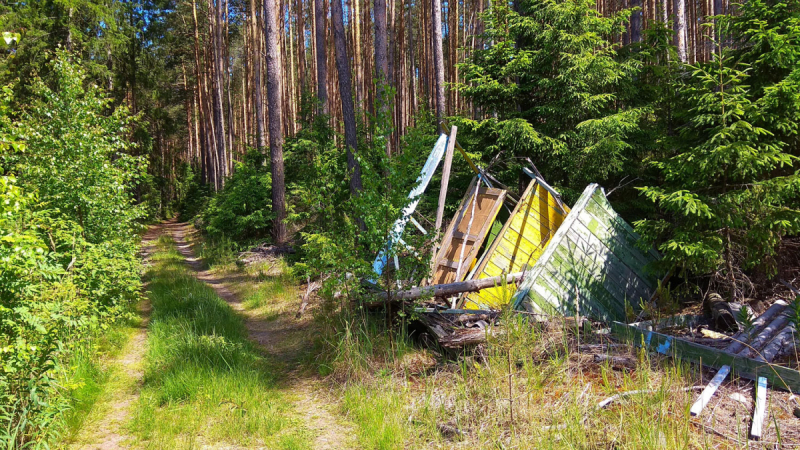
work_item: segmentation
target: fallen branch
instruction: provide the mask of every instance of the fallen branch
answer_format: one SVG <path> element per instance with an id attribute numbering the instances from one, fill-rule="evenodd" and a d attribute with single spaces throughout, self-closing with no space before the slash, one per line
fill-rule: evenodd
<path id="1" fill-rule="evenodd" d="M 498 286 L 504 282 L 508 284 L 515 284 L 519 282 L 523 275 L 522 271 L 504 276 L 502 276 L 444 284 L 421 287 L 415 287 L 408 290 L 398 291 L 394 291 L 390 293 L 380 292 L 375 294 L 381 301 L 368 303 L 368 306 L 376 306 L 383 305 L 388 298 L 393 301 L 410 300 L 426 297 L 447 297 L 466 292 L 477 292 L 481 290 Z"/>

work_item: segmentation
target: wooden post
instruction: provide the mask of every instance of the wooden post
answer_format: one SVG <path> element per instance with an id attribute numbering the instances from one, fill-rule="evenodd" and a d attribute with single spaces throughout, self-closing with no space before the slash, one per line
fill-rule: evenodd
<path id="1" fill-rule="evenodd" d="M 453 126 L 448 140 L 443 167 L 442 178 L 435 224 L 436 234 L 438 240 L 439 233 L 443 220 L 443 215 L 447 192 L 448 185 L 455 145 L 457 132 L 457 127 Z"/>
<path id="2" fill-rule="evenodd" d="M 761 439 L 763 424 L 766 414 L 767 379 L 764 377 L 759 377 L 757 382 L 755 408 L 752 421 L 750 436 L 750 438 L 757 441 Z"/>

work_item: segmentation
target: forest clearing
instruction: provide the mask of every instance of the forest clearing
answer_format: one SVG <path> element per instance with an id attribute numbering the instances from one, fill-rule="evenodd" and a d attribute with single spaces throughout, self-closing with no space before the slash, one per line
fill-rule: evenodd
<path id="1" fill-rule="evenodd" d="M 68 0 L 0 3 L 0 443 L 5 449 L 228 448 L 328 449 L 473 448 L 614 448 L 683 449 L 800 447 L 800 59 L 800 0 L 260 0 Z"/>

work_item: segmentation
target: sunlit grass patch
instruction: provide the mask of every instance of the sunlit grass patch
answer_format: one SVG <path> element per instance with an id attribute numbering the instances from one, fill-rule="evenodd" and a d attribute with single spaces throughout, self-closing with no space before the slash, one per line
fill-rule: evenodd
<path id="1" fill-rule="evenodd" d="M 404 404 L 406 397 L 392 388 L 384 389 L 379 389 L 366 385 L 353 385 L 344 389 L 343 396 L 342 408 L 345 413 L 356 425 L 358 448 L 373 450 L 379 450 L 400 449 L 404 448 L 408 431 L 411 426 L 406 419 Z"/>
<path id="2" fill-rule="evenodd" d="M 310 448 L 310 434 L 297 417 L 287 393 L 279 391 L 273 370 L 248 339 L 243 321 L 210 287 L 199 281 L 184 268 L 181 258 L 168 240 L 160 240 L 161 250 L 154 258 L 149 294 L 153 305 L 145 364 L 144 384 L 134 417 L 129 427 L 141 442 L 151 448 L 187 448 L 210 443 L 298 449 Z"/>
<path id="3" fill-rule="evenodd" d="M 74 438 L 84 424 L 88 416 L 98 401 L 108 390 L 113 388 L 111 381 L 118 369 L 107 363 L 119 354 L 135 330 L 134 326 L 137 320 L 132 320 L 112 326 L 89 339 L 71 355 L 68 369 L 69 375 L 65 382 L 70 389 L 70 409 L 63 415 L 66 428 L 65 438 L 70 439 Z"/>

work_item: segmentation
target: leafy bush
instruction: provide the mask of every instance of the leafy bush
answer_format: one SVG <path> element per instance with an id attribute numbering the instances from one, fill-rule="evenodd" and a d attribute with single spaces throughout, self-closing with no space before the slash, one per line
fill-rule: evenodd
<path id="1" fill-rule="evenodd" d="M 266 237 L 271 229 L 271 221 L 273 217 L 271 210 L 271 176 L 268 168 L 264 163 L 264 155 L 255 150 L 251 150 L 246 156 L 244 162 L 238 163 L 232 176 L 226 180 L 223 189 L 211 198 L 206 209 L 201 213 L 203 231 L 213 237 L 226 236 L 236 240 L 241 240 Z"/>
<path id="2" fill-rule="evenodd" d="M 109 101 L 98 88 L 85 84 L 85 73 L 64 54 L 57 54 L 51 65 L 54 82 L 50 87 L 38 78 L 32 81 L 34 100 L 28 109 L 13 112 L 17 119 L 12 122 L 6 94 L 0 113 L 0 143 L 15 143 L 0 145 L 0 162 L 7 175 L 0 178 L 0 348 L 2 359 L 0 378 L 0 441 L 5 447 L 45 445 L 58 434 L 70 403 L 70 390 L 81 388 L 71 383 L 72 374 L 65 362 L 95 334 L 126 315 L 140 294 L 140 264 L 137 257 L 138 223 L 142 209 L 133 205 L 132 189 L 144 169 L 140 159 L 128 155 L 127 132 L 133 120 L 124 107 L 109 112 Z"/>

